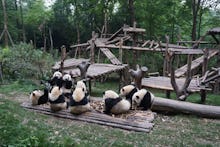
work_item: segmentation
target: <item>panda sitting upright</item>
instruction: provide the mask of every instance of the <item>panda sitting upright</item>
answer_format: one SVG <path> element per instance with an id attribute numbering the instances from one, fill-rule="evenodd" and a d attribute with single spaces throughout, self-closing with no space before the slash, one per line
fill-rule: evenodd
<path id="1" fill-rule="evenodd" d="M 52 77 L 49 81 L 51 87 L 55 86 L 62 87 L 62 81 L 63 83 L 62 77 L 62 73 L 58 71 L 54 72 L 54 73 Z"/>
<path id="2" fill-rule="evenodd" d="M 152 103 L 154 99 L 154 95 L 150 92 L 145 89 L 142 89 L 140 90 L 135 93 L 134 94 L 132 98 L 132 109 L 138 109 L 136 108 L 140 107 L 144 110 L 147 110 L 151 108 Z"/>
<path id="3" fill-rule="evenodd" d="M 52 111 L 59 111 L 63 109 L 67 109 L 68 107 L 68 105 L 63 94 L 62 95 L 62 91 L 60 87 L 56 86 L 52 87 L 52 88 L 49 93 L 49 97 L 50 107 Z"/>
<path id="4" fill-rule="evenodd" d="M 131 106 L 130 102 L 128 100 L 124 99 L 123 99 L 115 92 L 111 90 L 106 90 L 108 91 L 103 92 L 104 103 L 105 103 L 104 113 L 108 114 L 112 113 L 113 114 L 119 114 L 128 112 Z"/>
<path id="5" fill-rule="evenodd" d="M 126 101 L 127 99 L 131 104 L 132 106 L 132 97 L 134 94 L 134 93 L 138 91 L 138 89 L 135 85 L 131 84 L 127 85 L 121 88 L 120 92 L 120 96 L 125 96 L 126 97 Z"/>
<path id="6" fill-rule="evenodd" d="M 65 95 L 66 100 L 68 100 L 69 102 L 69 100 L 72 96 L 73 90 L 72 92 L 72 87 L 73 83 L 72 85 L 72 79 L 70 75 L 71 74 L 65 74 L 62 79 L 63 79 L 62 86 L 62 90 L 64 97 Z"/>
<path id="7" fill-rule="evenodd" d="M 88 95 L 86 95 L 86 91 L 85 89 L 80 87 L 76 87 L 71 98 L 70 99 L 70 112 L 74 114 L 80 114 L 91 110 L 90 104 L 89 102 Z"/>
<path id="8" fill-rule="evenodd" d="M 45 87 L 44 91 L 40 90 L 33 90 L 30 95 L 30 98 L 32 105 L 37 105 L 44 104 L 48 102 L 48 91 Z"/>

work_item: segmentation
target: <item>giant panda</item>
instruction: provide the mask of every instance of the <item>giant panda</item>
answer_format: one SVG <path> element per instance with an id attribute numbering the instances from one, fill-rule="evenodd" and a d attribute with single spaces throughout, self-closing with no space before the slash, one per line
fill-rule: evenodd
<path id="1" fill-rule="evenodd" d="M 70 75 L 71 74 L 65 74 L 62 78 L 63 82 L 62 83 L 62 91 L 67 101 L 69 101 L 70 97 L 72 97 L 72 92 L 73 94 L 72 88 L 73 84 L 72 83 L 72 79 Z"/>
<path id="2" fill-rule="evenodd" d="M 74 91 L 73 92 L 72 98 L 70 100 L 70 106 L 69 104 L 70 109 L 70 113 L 76 114 L 80 114 L 91 110 L 90 104 L 88 98 L 88 97 L 85 92 L 85 89 L 80 87 L 76 87 Z"/>
<path id="3" fill-rule="evenodd" d="M 52 87 L 49 93 L 49 99 L 50 107 L 52 111 L 59 111 L 63 109 L 67 109 L 68 107 L 68 105 L 63 94 L 62 95 L 62 91 L 60 87 L 56 86 Z"/>
<path id="4" fill-rule="evenodd" d="M 103 92 L 104 105 L 105 109 L 104 107 L 104 113 L 108 114 L 112 113 L 113 114 L 118 114 L 125 113 L 130 110 L 131 105 L 129 101 L 125 99 L 123 99 L 115 92 L 111 90 L 106 90 L 108 91 Z"/>
<path id="5" fill-rule="evenodd" d="M 52 77 L 49 81 L 49 82 L 52 88 L 54 86 L 62 87 L 62 83 L 63 81 L 62 77 L 62 73 L 58 71 L 54 72 L 54 73 Z"/>
<path id="6" fill-rule="evenodd" d="M 82 80 L 78 81 L 77 80 L 76 88 L 83 88 L 86 96 L 90 101 L 89 93 L 86 86 L 86 81 Z"/>
<path id="7" fill-rule="evenodd" d="M 45 87 L 44 91 L 40 90 L 33 90 L 30 95 L 30 98 L 32 105 L 37 105 L 44 104 L 48 102 L 48 91 Z"/>
<path id="8" fill-rule="evenodd" d="M 134 94 L 134 93 L 138 91 L 138 89 L 135 85 L 131 84 L 129 85 L 127 85 L 121 88 L 120 91 L 120 96 L 125 96 L 126 98 L 131 104 L 132 106 L 132 97 Z"/>
<path id="9" fill-rule="evenodd" d="M 150 92 L 145 89 L 142 89 L 140 90 L 135 93 L 134 94 L 132 98 L 132 109 L 138 109 L 136 108 L 140 107 L 144 110 L 147 110 L 151 108 L 152 103 L 154 99 L 154 95 Z"/>

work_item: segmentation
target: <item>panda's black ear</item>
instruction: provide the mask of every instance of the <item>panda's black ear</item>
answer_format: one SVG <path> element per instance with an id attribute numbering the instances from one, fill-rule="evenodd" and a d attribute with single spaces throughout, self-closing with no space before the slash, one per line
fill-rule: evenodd
<path id="1" fill-rule="evenodd" d="M 141 97 L 137 96 L 135 97 L 138 99 Z"/>
<path id="2" fill-rule="evenodd" d="M 105 91 L 104 90 L 103 95 L 105 95 Z"/>

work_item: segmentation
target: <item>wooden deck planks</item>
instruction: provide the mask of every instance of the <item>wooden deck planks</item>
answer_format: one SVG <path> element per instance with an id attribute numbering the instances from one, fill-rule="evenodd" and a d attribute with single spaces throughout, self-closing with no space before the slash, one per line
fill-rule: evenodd
<path id="1" fill-rule="evenodd" d="M 76 66 L 83 62 L 83 61 L 88 62 L 91 60 L 89 59 L 80 58 L 78 59 L 73 58 L 69 59 L 66 59 L 64 62 L 64 69 L 67 69 L 76 68 Z M 56 62 L 54 66 L 51 68 L 54 70 L 58 70 L 60 67 L 60 61 Z"/>
<path id="2" fill-rule="evenodd" d="M 119 128 L 129 130 L 143 132 L 150 132 L 150 131 L 153 127 L 154 124 L 149 122 L 137 122 L 129 121 L 125 119 L 117 118 L 109 116 L 105 114 L 94 112 L 96 111 L 87 112 L 83 114 L 79 115 L 74 115 L 70 113 L 69 112 L 68 110 L 64 110 L 57 112 L 51 112 L 51 110 L 49 108 L 41 106 L 41 105 L 36 106 L 32 106 L 30 103 L 26 102 L 25 102 L 21 104 L 21 106 L 27 109 L 35 111 L 41 113 L 54 116 L 57 117 L 68 119 L 82 121 L 90 123 L 94 123 L 107 126 Z"/>
<path id="3" fill-rule="evenodd" d="M 202 56 L 192 61 L 191 70 L 193 70 L 199 66 L 203 63 L 204 56 Z M 187 64 L 183 66 L 176 70 L 175 71 L 175 75 L 176 77 L 180 77 L 184 75 L 187 71 Z M 214 51 L 210 51 L 208 58 L 209 59 L 218 53 L 220 51 L 215 50 Z"/>
<path id="4" fill-rule="evenodd" d="M 87 76 L 90 78 L 94 78 L 105 75 L 106 74 L 113 73 L 111 72 L 116 72 L 124 70 L 127 66 L 126 64 L 120 65 L 106 64 L 94 63 L 96 64 L 91 64 L 88 69 L 87 72 Z M 70 71 L 73 75 L 73 77 L 76 77 L 80 75 L 80 70 L 77 68 L 73 69 L 74 68 L 70 69 L 64 69 L 64 73 L 70 73 Z"/>
<path id="5" fill-rule="evenodd" d="M 173 91 L 173 88 L 170 81 L 170 77 L 164 77 L 158 76 L 160 77 L 155 77 L 143 78 L 142 81 L 142 86 L 145 87 L 159 89 L 164 90 L 168 90 Z M 192 79 L 190 84 L 188 88 L 189 92 L 198 92 L 200 91 L 200 87 L 198 87 L 196 83 L 196 79 Z M 178 86 L 183 86 L 184 82 L 185 82 L 185 78 L 178 78 L 180 79 L 176 79 L 176 81 Z"/>

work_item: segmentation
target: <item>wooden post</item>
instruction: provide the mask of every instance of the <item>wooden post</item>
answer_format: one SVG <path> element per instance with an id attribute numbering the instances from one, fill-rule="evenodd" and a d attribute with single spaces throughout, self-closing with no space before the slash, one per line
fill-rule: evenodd
<path id="1" fill-rule="evenodd" d="M 94 56 L 95 52 L 94 54 L 95 50 L 95 37 L 96 39 L 95 35 L 96 37 L 94 30 L 92 33 L 91 46 L 90 52 L 90 56 L 91 62 L 90 60 L 91 64 L 95 63 L 95 58 Z"/>
<path id="2" fill-rule="evenodd" d="M 86 74 L 88 69 L 91 64 L 88 62 L 83 61 L 81 64 L 77 65 L 77 66 L 80 70 L 81 76 L 80 74 L 81 78 L 81 79 L 85 79 L 86 78 Z"/>
<path id="3" fill-rule="evenodd" d="M 131 69 L 131 70 L 128 71 L 130 72 L 132 79 L 133 77 L 136 86 L 140 89 L 143 87 L 141 85 L 142 79 L 144 75 L 148 70 L 148 68 L 144 66 L 140 68 L 140 66 L 138 65 L 136 65 L 136 70 Z"/>
<path id="4" fill-rule="evenodd" d="M 119 59 L 121 62 L 122 63 L 124 62 L 122 61 L 123 59 L 122 60 L 123 54 L 122 56 L 123 52 L 123 51 L 121 47 L 122 47 L 123 43 L 123 39 L 121 37 L 119 45 Z"/>
<path id="5" fill-rule="evenodd" d="M 64 64 L 64 61 L 66 57 L 66 49 L 65 45 L 62 45 L 61 48 L 61 57 L 60 70 L 63 75 Z"/>

